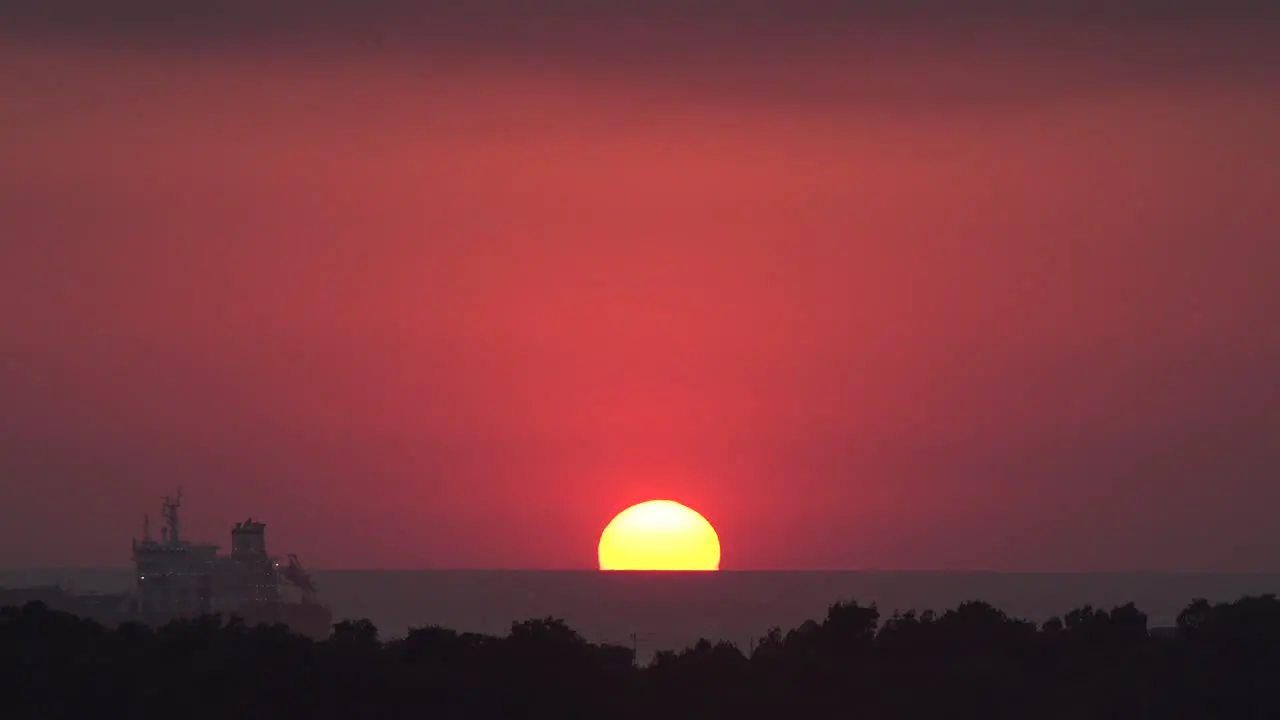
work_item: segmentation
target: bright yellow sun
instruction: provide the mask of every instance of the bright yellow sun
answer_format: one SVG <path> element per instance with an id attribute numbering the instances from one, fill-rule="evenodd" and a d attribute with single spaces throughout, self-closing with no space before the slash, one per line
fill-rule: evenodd
<path id="1" fill-rule="evenodd" d="M 670 500 L 653 500 L 632 506 L 615 516 L 601 534 L 598 550 L 600 570 L 681 570 L 710 571 L 719 570 L 721 551 L 719 540 L 714 527 L 695 510 Z"/>

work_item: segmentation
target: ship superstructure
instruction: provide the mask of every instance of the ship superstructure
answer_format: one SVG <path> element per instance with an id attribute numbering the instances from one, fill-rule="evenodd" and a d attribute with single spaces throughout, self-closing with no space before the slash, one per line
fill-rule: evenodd
<path id="1" fill-rule="evenodd" d="M 149 517 L 144 517 L 142 541 L 134 540 L 132 556 L 136 572 L 136 610 L 145 615 L 188 616 L 214 612 L 214 582 L 216 567 L 219 563 L 217 544 L 191 543 L 181 537 L 179 513 L 181 493 L 172 498 L 166 496 L 162 502 L 162 515 L 165 521 L 159 542 L 151 538 Z"/>
<path id="2" fill-rule="evenodd" d="M 219 545 L 186 541 L 182 535 L 180 519 L 181 492 L 162 499 L 163 525 L 159 541 L 152 539 L 149 516 L 144 517 L 142 539 L 133 541 L 136 588 L 134 612 L 144 619 L 154 622 L 213 613 L 240 616 L 250 622 L 281 622 L 311 636 L 327 636 L 331 619 L 328 609 L 317 603 L 315 583 L 295 555 L 289 555 L 284 567 L 268 553 L 265 533 L 267 524 L 249 519 L 235 524 L 231 531 L 231 550 L 229 555 L 219 554 Z M 284 600 L 284 589 L 291 586 L 302 595 L 300 601 L 292 602 Z"/>

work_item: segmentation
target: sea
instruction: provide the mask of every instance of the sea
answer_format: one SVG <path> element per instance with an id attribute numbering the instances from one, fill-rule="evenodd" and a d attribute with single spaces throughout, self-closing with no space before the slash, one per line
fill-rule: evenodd
<path id="1" fill-rule="evenodd" d="M 513 621 L 551 617 L 562 619 L 588 640 L 632 646 L 643 659 L 662 649 L 680 649 L 702 639 L 731 641 L 746 651 L 773 627 L 789 630 L 809 619 L 820 621 L 831 603 L 847 599 L 876 604 L 884 615 L 907 609 L 942 611 L 969 600 L 984 600 L 1015 616 L 1038 622 L 1085 605 L 1108 609 L 1132 601 L 1149 616 L 1150 626 L 1169 626 L 1193 598 L 1227 602 L 1248 595 L 1280 592 L 1280 574 L 1140 573 L 1103 574 L 894 571 L 725 571 L 710 573 L 621 573 L 590 571 L 461 571 L 315 570 L 321 601 L 333 608 L 335 619 L 368 618 L 378 627 L 383 638 L 401 637 L 412 627 L 435 625 L 465 631 L 505 635 Z M 57 584 L 76 591 L 120 592 L 133 586 L 131 569 L 0 569 L 0 588 Z"/>

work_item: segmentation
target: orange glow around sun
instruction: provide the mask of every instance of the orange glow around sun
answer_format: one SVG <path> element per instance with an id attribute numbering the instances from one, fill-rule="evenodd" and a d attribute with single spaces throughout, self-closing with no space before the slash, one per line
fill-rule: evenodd
<path id="1" fill-rule="evenodd" d="M 632 506 L 615 516 L 601 534 L 598 550 L 600 570 L 649 570 L 710 571 L 719 570 L 721 550 L 718 536 L 713 526 L 698 512 L 679 503 L 668 500 L 653 500 Z"/>

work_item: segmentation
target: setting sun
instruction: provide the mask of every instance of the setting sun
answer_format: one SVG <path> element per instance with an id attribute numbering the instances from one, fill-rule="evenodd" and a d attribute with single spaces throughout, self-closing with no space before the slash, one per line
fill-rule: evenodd
<path id="1" fill-rule="evenodd" d="M 719 570 L 721 550 L 718 536 L 713 526 L 697 511 L 671 500 L 653 500 L 632 506 L 615 516 L 601 534 L 598 551 L 600 570 L 682 570 L 705 571 Z"/>

